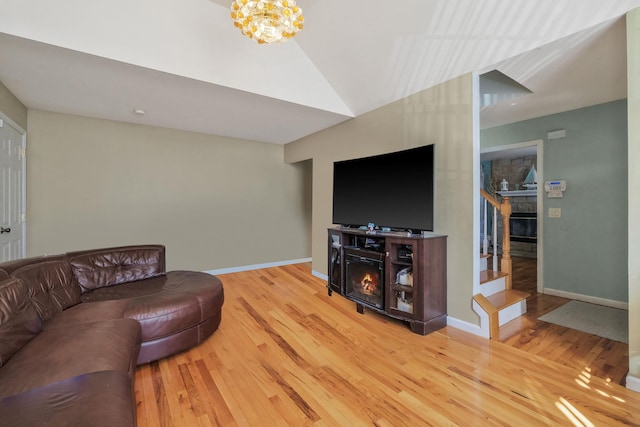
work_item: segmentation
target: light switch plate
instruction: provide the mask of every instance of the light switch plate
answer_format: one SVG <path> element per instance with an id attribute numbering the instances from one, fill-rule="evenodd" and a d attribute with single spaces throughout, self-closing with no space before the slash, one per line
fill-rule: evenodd
<path id="1" fill-rule="evenodd" d="M 562 216 L 561 208 L 549 208 L 548 213 L 549 218 L 561 218 Z"/>

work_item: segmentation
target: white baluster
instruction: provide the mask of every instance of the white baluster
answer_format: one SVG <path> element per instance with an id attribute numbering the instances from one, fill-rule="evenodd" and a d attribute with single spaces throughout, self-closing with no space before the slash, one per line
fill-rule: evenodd
<path id="1" fill-rule="evenodd" d="M 487 206 L 488 202 L 484 197 L 483 200 L 483 213 L 484 211 L 483 220 L 483 235 L 484 233 L 483 240 L 483 255 L 487 255 L 488 253 L 488 227 Z"/>
<path id="2" fill-rule="evenodd" d="M 493 236 L 492 234 L 493 242 L 493 270 L 496 271 L 498 270 L 498 263 L 497 240 L 497 209 L 498 208 L 494 207 L 493 212 Z"/>

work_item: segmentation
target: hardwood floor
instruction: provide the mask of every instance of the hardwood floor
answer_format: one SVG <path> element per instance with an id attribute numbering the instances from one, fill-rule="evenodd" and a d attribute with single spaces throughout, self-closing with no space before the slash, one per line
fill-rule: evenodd
<path id="1" fill-rule="evenodd" d="M 539 317 L 572 300 L 537 293 L 536 268 L 536 259 L 518 258 L 513 257 L 513 288 L 528 291 L 532 295 L 527 301 L 527 314 L 501 327 L 499 340 L 509 345 L 569 366 L 580 366 L 593 377 L 601 378 L 614 383 L 624 385 L 628 368 L 629 357 L 627 344 L 611 340 L 538 320 Z"/>
<path id="2" fill-rule="evenodd" d="M 508 342 L 490 341 L 448 326 L 425 337 L 412 333 L 406 324 L 368 311 L 364 315 L 358 314 L 354 303 L 336 295 L 328 297 L 324 280 L 313 277 L 307 263 L 219 276 L 225 285 L 225 301 L 221 326 L 211 338 L 192 350 L 137 368 L 135 388 L 139 426 L 386 426 L 499 425 L 503 426 L 570 425 L 640 425 L 640 395 L 589 372 L 582 360 L 566 355 L 570 345 L 560 351 L 552 350 L 564 340 L 546 331 L 538 346 L 548 347 L 546 352 L 523 348 Z"/>

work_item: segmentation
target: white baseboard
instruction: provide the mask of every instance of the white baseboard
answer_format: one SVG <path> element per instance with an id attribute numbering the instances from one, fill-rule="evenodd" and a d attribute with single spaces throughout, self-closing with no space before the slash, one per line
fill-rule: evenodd
<path id="1" fill-rule="evenodd" d="M 214 275 L 219 275 L 247 271 L 266 268 L 295 264 L 311 262 L 312 258 L 301 258 L 303 259 L 298 259 L 275 262 L 260 264 L 242 266 L 227 268 L 204 271 L 206 273 Z"/>
<path id="2" fill-rule="evenodd" d="M 480 326 L 469 323 L 450 316 L 447 316 L 447 325 L 481 337 L 485 338 L 489 338 L 488 333 L 487 334 L 482 330 Z"/>
<path id="3" fill-rule="evenodd" d="M 626 378 L 626 388 L 636 392 L 640 392 L 640 378 L 632 375 L 628 374 Z"/>
<path id="4" fill-rule="evenodd" d="M 591 303 L 605 306 L 619 309 L 628 310 L 628 303 L 624 302 L 607 299 L 574 293 L 558 290 L 553 289 L 545 288 L 543 293 L 549 295 L 555 296 Z"/>
<path id="5" fill-rule="evenodd" d="M 324 280 L 328 280 L 328 275 L 325 275 L 318 272 L 314 270 L 312 270 L 312 275 L 316 277 L 320 278 Z"/>

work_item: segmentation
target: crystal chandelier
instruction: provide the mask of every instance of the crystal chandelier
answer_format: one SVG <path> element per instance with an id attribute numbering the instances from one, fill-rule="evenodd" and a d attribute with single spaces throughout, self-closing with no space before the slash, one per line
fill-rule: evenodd
<path id="1" fill-rule="evenodd" d="M 231 6 L 231 16 L 234 21 L 234 25 L 246 36 L 255 40 L 259 43 L 275 44 L 285 41 L 292 37 L 303 28 L 304 19 L 301 8 L 297 6 L 295 0 L 234 0 Z"/>

